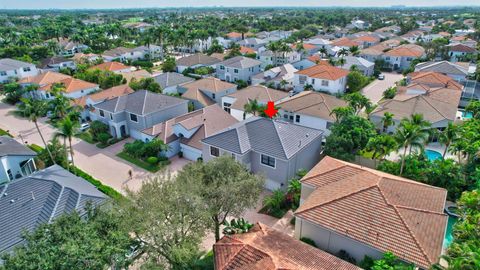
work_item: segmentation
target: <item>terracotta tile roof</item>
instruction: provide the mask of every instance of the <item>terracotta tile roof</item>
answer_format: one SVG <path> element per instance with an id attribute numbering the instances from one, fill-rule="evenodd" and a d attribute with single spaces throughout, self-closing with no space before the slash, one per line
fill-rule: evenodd
<path id="1" fill-rule="evenodd" d="M 243 54 L 252 54 L 257 52 L 253 49 L 248 47 L 242 46 L 240 48 L 240 53 Z"/>
<path id="2" fill-rule="evenodd" d="M 304 43 L 303 46 L 304 49 L 308 51 L 308 50 L 312 50 L 318 48 L 315 45 L 307 43 Z M 298 44 L 292 44 L 290 47 L 294 50 L 296 49 L 297 45 Z"/>
<path id="3" fill-rule="evenodd" d="M 126 83 L 125 85 L 121 85 L 117 86 L 107 89 L 91 94 L 82 97 L 77 99 L 74 99 L 73 102 L 76 105 L 83 107 L 87 106 L 86 105 L 87 98 L 88 98 L 95 102 L 101 102 L 117 97 L 129 94 L 134 92 L 134 90 L 130 88 Z"/>
<path id="4" fill-rule="evenodd" d="M 332 110 L 338 107 L 343 107 L 347 105 L 345 101 L 330 95 L 323 93 L 316 92 L 312 91 L 304 91 L 284 101 L 279 103 L 278 106 L 283 110 L 300 114 L 304 114 L 323 119 L 333 121 L 335 120 L 331 114 Z"/>
<path id="5" fill-rule="evenodd" d="M 424 48 L 418 45 L 412 44 L 404 44 L 390 50 L 385 53 L 385 55 L 390 56 L 410 57 L 414 57 L 419 58 L 423 56 L 425 52 Z"/>
<path id="6" fill-rule="evenodd" d="M 94 88 L 98 88 L 98 85 L 93 83 L 74 78 L 69 78 L 62 80 L 58 83 L 62 83 L 65 87 L 64 92 L 69 93 Z M 41 89 L 39 90 L 43 90 L 47 91 L 50 90 L 53 84 L 49 84 L 39 88 Z"/>
<path id="7" fill-rule="evenodd" d="M 162 140 L 166 143 L 169 143 L 178 139 L 179 139 L 173 132 L 174 125 L 181 125 L 189 130 L 196 128 L 199 129 L 189 138 L 181 138 L 181 143 L 185 144 L 197 149 L 202 149 L 202 145 L 201 140 L 238 122 L 235 118 L 226 112 L 218 105 L 215 104 L 180 116 L 155 125 L 153 127 L 143 130 L 142 132 L 148 135 L 156 137 Z"/>
<path id="8" fill-rule="evenodd" d="M 215 259 L 215 269 L 220 270 L 313 270 L 354 270 L 361 269 L 356 266 L 340 259 L 321 250 L 308 245 L 300 241 L 285 234 L 258 222 L 248 233 L 232 235 L 226 235 L 218 242 L 213 247 Z"/>
<path id="9" fill-rule="evenodd" d="M 345 47 L 349 47 L 358 46 L 362 44 L 353 40 L 351 40 L 347 38 L 341 38 L 339 39 L 333 40 L 331 44 L 333 46 Z"/>
<path id="10" fill-rule="evenodd" d="M 470 53 L 474 53 L 477 51 L 474 48 L 467 46 L 463 44 L 457 44 L 449 47 L 449 51 L 460 52 Z"/>
<path id="11" fill-rule="evenodd" d="M 305 75 L 309 77 L 322 79 L 329 80 L 337 80 L 348 75 L 349 71 L 343 69 L 328 65 L 323 64 L 319 64 L 303 70 L 296 72 L 296 74 Z"/>
<path id="12" fill-rule="evenodd" d="M 228 95 L 228 97 L 232 97 L 237 100 L 231 105 L 231 108 L 240 110 L 244 111 L 244 105 L 248 103 L 248 102 L 252 100 L 256 100 L 261 103 L 267 103 L 268 101 L 272 101 L 277 102 L 288 97 L 290 95 L 286 92 L 269 88 L 261 85 L 255 86 L 250 86 L 244 89 L 239 90 L 232 94 Z"/>
<path id="13" fill-rule="evenodd" d="M 367 42 L 379 42 L 380 39 L 374 36 L 368 35 L 364 35 L 366 36 L 361 36 L 353 40 L 356 42 L 362 42 L 360 43 Z"/>
<path id="14" fill-rule="evenodd" d="M 444 189 L 431 186 L 336 159 L 327 156 L 321 161 L 302 179 L 302 183 L 316 188 L 297 210 L 295 216 L 309 221 L 352 239 L 369 245 L 383 252 L 391 251 L 401 259 L 410 262 L 427 269 L 433 264 L 437 262 L 442 251 L 443 240 L 447 223 L 447 217 L 443 212 L 447 193 Z"/>
<path id="15" fill-rule="evenodd" d="M 73 78 L 71 76 L 60 73 L 49 71 L 45 73 L 44 73 L 34 76 L 24 78 L 19 81 L 19 83 L 30 84 L 36 84 L 40 86 L 43 86 L 49 84 L 55 83 L 69 78 Z"/>
<path id="16" fill-rule="evenodd" d="M 242 34 L 237 32 L 231 32 L 225 35 L 229 38 L 241 38 L 242 36 Z"/>
<path id="17" fill-rule="evenodd" d="M 444 37 L 448 37 L 452 35 L 451 34 L 447 32 L 442 32 L 444 31 L 438 33 L 438 34 Z"/>
<path id="18" fill-rule="evenodd" d="M 236 88 L 236 85 L 231 83 L 225 82 L 213 77 L 204 78 L 199 80 L 184 84 L 181 87 L 186 89 L 185 93 L 183 93 L 181 97 L 192 100 L 196 100 L 204 106 L 208 106 L 216 103 L 213 100 L 200 90 L 202 90 L 214 93 L 221 92 L 231 88 Z"/>
<path id="19" fill-rule="evenodd" d="M 123 63 L 117 62 L 106 62 L 89 68 L 90 70 L 97 69 L 108 71 L 117 71 L 127 69 L 131 69 L 132 67 L 124 65 Z"/>
<path id="20" fill-rule="evenodd" d="M 462 90 L 463 86 L 450 77 L 437 72 L 425 72 L 422 71 L 418 72 L 414 72 L 410 74 L 409 75 L 412 84 L 413 83 L 420 83 L 428 85 L 431 87 L 444 87 L 458 90 Z"/>
<path id="21" fill-rule="evenodd" d="M 321 56 L 316 54 L 316 55 L 309 56 L 307 59 L 317 64 L 326 65 L 332 66 L 331 65 L 328 61 L 329 60 L 325 60 L 321 58 Z"/>

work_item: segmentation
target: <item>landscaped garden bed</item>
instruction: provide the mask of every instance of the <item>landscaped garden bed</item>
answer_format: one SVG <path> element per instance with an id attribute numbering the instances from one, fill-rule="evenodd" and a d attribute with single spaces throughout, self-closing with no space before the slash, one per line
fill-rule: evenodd
<path id="1" fill-rule="evenodd" d="M 139 140 L 130 143 L 126 143 L 122 152 L 118 153 L 117 156 L 146 170 L 152 172 L 156 172 L 163 168 L 171 162 L 161 154 L 168 150 L 168 146 L 160 140 L 155 139 L 151 141 L 146 143 Z"/>

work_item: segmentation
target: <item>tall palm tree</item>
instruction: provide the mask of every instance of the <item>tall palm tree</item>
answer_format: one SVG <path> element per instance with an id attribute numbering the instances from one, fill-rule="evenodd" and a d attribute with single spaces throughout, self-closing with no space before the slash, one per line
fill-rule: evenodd
<path id="1" fill-rule="evenodd" d="M 19 106 L 19 110 L 22 115 L 29 118 L 30 121 L 34 123 L 36 128 L 47 151 L 53 163 L 56 164 L 51 152 L 45 140 L 43 135 L 40 130 L 38 124 L 38 118 L 44 116 L 47 110 L 47 103 L 41 100 L 38 100 L 22 98 L 21 101 L 23 102 Z"/>
<path id="2" fill-rule="evenodd" d="M 345 107 L 338 107 L 333 109 L 330 114 L 334 116 L 336 120 L 336 122 L 341 122 L 344 118 L 355 114 L 355 112 L 353 108 L 349 106 Z"/>
<path id="3" fill-rule="evenodd" d="M 420 126 L 407 119 L 401 120 L 401 122 L 395 136 L 398 146 L 398 150 L 403 149 L 403 153 L 401 165 L 400 170 L 400 175 L 402 175 L 404 169 L 406 156 L 408 149 L 417 148 L 423 149 L 423 148 L 427 141 L 430 135 L 430 131 L 425 130 Z"/>
<path id="4" fill-rule="evenodd" d="M 442 158 L 445 159 L 445 157 L 452 143 L 453 142 L 458 139 L 458 136 L 459 130 L 458 126 L 451 122 L 450 122 L 446 128 L 442 131 L 440 132 L 439 137 L 439 141 L 443 144 L 445 145 L 445 149 L 443 153 Z"/>
<path id="5" fill-rule="evenodd" d="M 341 57 L 342 58 L 338 59 L 337 64 L 341 66 L 342 68 L 346 63 L 346 62 L 345 58 Z"/>
<path id="6" fill-rule="evenodd" d="M 372 152 L 372 159 L 378 160 L 376 159 L 378 159 L 382 160 L 388 155 L 392 152 L 397 149 L 397 143 L 393 137 L 385 134 L 381 134 L 370 139 L 367 144 L 366 146 L 366 150 Z"/>
<path id="7" fill-rule="evenodd" d="M 73 121 L 72 122 L 71 117 L 64 117 L 59 123 L 59 127 L 58 125 L 59 130 L 56 132 L 55 136 L 58 136 L 64 138 L 64 144 L 67 139 L 68 139 L 69 143 L 70 152 L 72 164 L 73 168 L 74 166 L 74 152 L 72 146 L 72 139 L 78 132 L 79 128 L 79 124 L 77 121 Z M 66 144 L 64 148 L 67 148 Z M 67 162 L 68 160 L 68 154 L 67 156 Z"/>
<path id="8" fill-rule="evenodd" d="M 347 56 L 349 51 L 349 50 L 345 48 L 341 48 L 338 52 L 338 56 L 342 57 L 343 56 Z"/>
<path id="9" fill-rule="evenodd" d="M 258 102 L 256 99 L 255 100 L 251 100 L 247 103 L 244 106 L 245 113 L 250 113 L 254 115 L 255 117 L 257 114 L 257 113 L 261 112 L 262 107 Z"/>
<path id="10" fill-rule="evenodd" d="M 321 47 L 319 50 L 319 51 L 321 54 L 322 58 L 323 58 L 328 54 L 328 50 L 324 47 Z"/>
<path id="11" fill-rule="evenodd" d="M 387 131 L 388 127 L 393 125 L 394 124 L 393 117 L 395 115 L 389 112 L 385 112 L 383 117 L 382 118 L 383 128 L 382 126 L 382 131 L 385 132 Z"/>
<path id="12" fill-rule="evenodd" d="M 277 64 L 277 52 L 279 52 L 281 48 L 280 47 L 281 44 L 278 42 L 271 42 L 267 45 L 267 49 L 271 51 L 272 51 L 274 57 L 274 61 L 273 66 L 276 66 Z"/>

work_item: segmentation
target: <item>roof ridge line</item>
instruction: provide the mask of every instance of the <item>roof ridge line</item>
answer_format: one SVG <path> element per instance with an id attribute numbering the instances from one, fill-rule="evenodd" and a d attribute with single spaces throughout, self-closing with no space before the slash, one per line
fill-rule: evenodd
<path id="1" fill-rule="evenodd" d="M 426 259 L 429 264 L 432 264 L 432 262 L 429 257 L 426 253 L 422 246 L 420 244 L 417 238 L 413 232 L 410 227 L 404 219 L 404 218 L 398 210 L 396 205 L 391 204 L 377 183 L 377 187 L 380 193 L 387 204 L 387 205 L 391 206 L 400 218 L 401 221 L 407 229 L 407 230 L 414 240 L 416 244 Z"/>
<path id="2" fill-rule="evenodd" d="M 445 115 L 436 108 L 437 107 L 432 104 L 431 103 L 427 98 L 424 97 L 426 96 L 420 95 L 423 99 L 426 102 L 432 107 L 433 107 L 434 110 L 446 119 L 448 119 Z M 447 103 L 436 99 L 435 99 L 436 100 L 443 103 Z M 417 106 L 417 104 L 414 105 Z"/>
<path id="3" fill-rule="evenodd" d="M 342 166 L 329 170 L 320 174 L 318 174 L 305 178 L 305 177 L 299 180 L 302 182 L 306 180 L 312 179 L 312 178 L 320 176 L 325 174 L 328 173 L 332 172 L 345 167 L 351 167 L 346 164 L 342 164 Z"/>
<path id="4" fill-rule="evenodd" d="M 441 215 L 446 215 L 442 212 L 438 212 L 430 210 L 423 209 L 412 207 L 400 205 L 396 205 L 395 207 L 404 209 L 416 211 L 421 212 L 434 214 Z"/>
<path id="5" fill-rule="evenodd" d="M 57 209 L 59 202 L 63 194 L 65 188 L 62 184 L 60 193 L 55 203 L 55 205 L 49 218 L 48 223 L 50 223 L 55 215 L 55 213 Z M 78 201 L 77 199 L 77 205 L 78 203 L 79 199 Z M 80 193 L 79 196 L 80 198 Z"/>
<path id="6" fill-rule="evenodd" d="M 348 196 L 354 195 L 369 189 L 377 187 L 378 189 L 378 182 L 377 184 L 362 188 L 354 192 L 351 192 L 339 197 L 332 199 L 321 204 L 318 204 L 314 206 L 304 209 L 301 211 L 294 213 L 296 214 L 300 214 L 306 211 L 311 210 L 318 207 L 326 205 L 344 198 Z M 314 190 L 314 191 L 315 192 L 317 189 Z"/>
<path id="7" fill-rule="evenodd" d="M 148 92 L 149 91 L 145 90 L 145 94 L 142 108 L 142 115 L 144 115 L 146 101 L 148 93 Z"/>
<path id="8" fill-rule="evenodd" d="M 277 127 L 277 125 L 276 125 L 274 120 L 268 120 L 271 121 L 274 127 L 276 132 L 275 133 L 279 140 L 282 147 L 282 151 L 287 159 L 289 158 L 286 153 L 284 144 L 279 135 L 279 131 Z"/>

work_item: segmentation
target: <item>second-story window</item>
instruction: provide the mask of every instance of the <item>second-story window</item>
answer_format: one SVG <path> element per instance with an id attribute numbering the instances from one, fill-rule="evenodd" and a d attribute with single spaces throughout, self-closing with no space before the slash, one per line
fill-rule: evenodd
<path id="1" fill-rule="evenodd" d="M 327 80 L 322 80 L 322 84 L 321 82 L 322 86 L 328 86 L 329 85 L 329 81 Z"/>
<path id="2" fill-rule="evenodd" d="M 101 117 L 105 117 L 104 112 L 103 110 L 99 110 L 99 114 Z"/>
<path id="3" fill-rule="evenodd" d="M 30 67 L 27 67 L 23 68 L 24 73 L 25 72 L 27 72 L 31 71 L 31 68 Z"/>
<path id="4" fill-rule="evenodd" d="M 210 152 L 211 156 L 218 157 L 219 155 L 219 148 L 218 148 L 211 146 L 210 148 Z"/>
<path id="5" fill-rule="evenodd" d="M 238 69 L 234 69 L 234 73 L 238 73 Z"/>
<path id="6" fill-rule="evenodd" d="M 212 93 L 212 99 L 215 99 L 216 97 L 215 93 Z"/>
<path id="7" fill-rule="evenodd" d="M 295 118 L 295 122 L 298 122 L 296 123 L 300 122 L 300 115 L 296 115 Z"/>
<path id="8" fill-rule="evenodd" d="M 224 70 L 226 68 L 222 65 L 220 65 L 220 70 Z"/>
<path id="9" fill-rule="evenodd" d="M 133 114 L 130 114 L 130 120 L 134 122 L 138 122 L 138 118 L 137 115 Z"/>
<path id="10" fill-rule="evenodd" d="M 275 167 L 275 158 L 265 155 L 262 154 L 261 157 L 261 163 L 270 167 L 276 168 Z"/>

